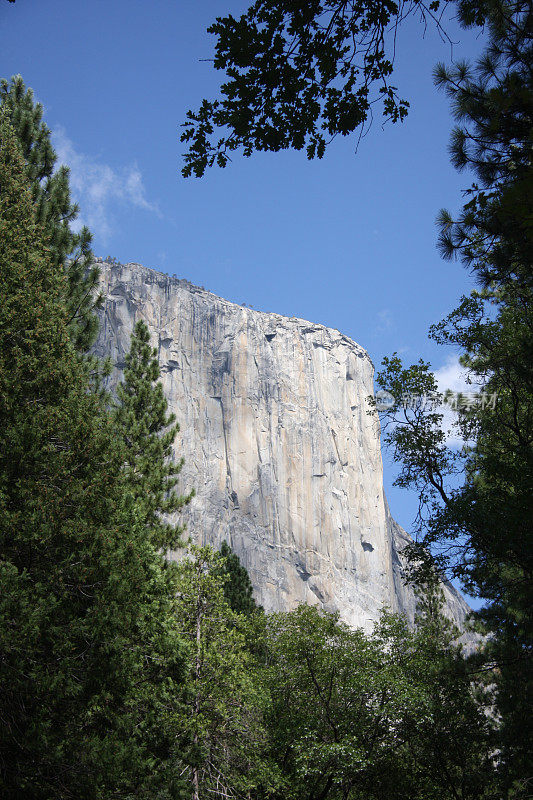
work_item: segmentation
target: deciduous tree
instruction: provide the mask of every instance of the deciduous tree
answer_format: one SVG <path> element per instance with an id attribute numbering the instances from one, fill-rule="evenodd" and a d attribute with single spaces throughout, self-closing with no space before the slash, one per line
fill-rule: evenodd
<path id="1" fill-rule="evenodd" d="M 490 723 L 475 698 L 465 663 L 453 642 L 456 633 L 439 613 L 439 603 L 431 602 L 431 613 L 420 614 L 417 631 L 409 631 L 405 621 L 386 613 L 371 635 L 347 627 L 334 616 L 303 605 L 295 611 L 266 618 L 271 666 L 272 711 L 268 721 L 274 757 L 285 781 L 273 797 L 318 800 L 402 800 L 407 797 L 418 800 L 491 797 Z"/>
<path id="2" fill-rule="evenodd" d="M 208 547 L 192 548 L 190 557 L 181 562 L 179 568 L 178 616 L 182 636 L 189 642 L 188 675 L 183 726 L 185 734 L 184 760 L 190 776 L 190 791 L 194 800 L 203 800 L 212 797 L 240 797 L 261 796 L 261 790 L 267 792 L 276 784 L 275 773 L 265 758 L 266 738 L 262 720 L 268 697 L 261 670 L 247 645 L 247 617 L 232 610 L 224 595 L 223 558 Z"/>
<path id="3" fill-rule="evenodd" d="M 419 14 L 423 25 L 435 23 L 440 28 L 438 13 L 450 0 L 426 4 L 419 0 L 395 2 L 389 0 L 348 2 L 344 0 L 316 0 L 301 2 L 282 0 L 256 0 L 238 20 L 231 15 L 218 18 L 208 31 L 216 36 L 214 68 L 225 72 L 228 80 L 221 85 L 222 98 L 211 101 L 204 100 L 198 111 L 188 111 L 181 140 L 189 145 L 182 174 L 201 177 L 212 164 L 225 167 L 234 151 L 241 150 L 246 157 L 257 151 L 306 150 L 308 158 L 322 157 L 328 144 L 338 135 L 347 136 L 357 130 L 361 134 L 377 108 L 381 108 L 385 121 L 402 121 L 408 112 L 408 102 L 400 97 L 392 81 L 394 53 L 397 29 L 408 14 Z"/>

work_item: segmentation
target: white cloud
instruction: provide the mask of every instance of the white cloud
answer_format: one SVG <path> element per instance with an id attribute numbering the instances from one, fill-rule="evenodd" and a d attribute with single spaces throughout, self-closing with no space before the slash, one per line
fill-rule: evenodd
<path id="1" fill-rule="evenodd" d="M 444 393 L 449 390 L 455 393 L 460 393 L 467 394 L 475 392 L 479 392 L 481 387 L 476 383 L 469 383 L 467 379 L 468 377 L 468 371 L 460 364 L 458 356 L 449 356 L 444 365 L 434 372 L 438 387 L 439 392 Z M 439 409 L 443 415 L 443 428 L 447 434 L 446 441 L 449 447 L 458 448 L 462 446 L 465 442 L 454 426 L 454 423 L 457 419 L 457 412 L 451 408 L 447 403 Z"/>
<path id="2" fill-rule="evenodd" d="M 379 311 L 377 315 L 378 323 L 376 330 L 379 332 L 384 332 L 391 329 L 393 326 L 393 317 L 390 309 L 386 308 Z"/>
<path id="3" fill-rule="evenodd" d="M 78 230 L 86 223 L 89 229 L 105 243 L 109 239 L 113 231 L 113 206 L 117 204 L 145 210 L 161 216 L 157 205 L 147 200 L 141 172 L 136 164 L 129 165 L 116 170 L 94 158 L 78 152 L 62 127 L 57 127 L 53 133 L 53 144 L 58 157 L 57 165 L 66 164 L 70 169 L 70 185 L 73 197 L 80 207 L 80 214 L 73 227 Z"/>
<path id="4" fill-rule="evenodd" d="M 434 372 L 438 385 L 439 391 L 443 392 L 449 389 L 455 392 L 464 392 L 473 391 L 473 384 L 467 383 L 468 371 L 460 364 L 458 356 L 449 356 L 444 365 Z"/>

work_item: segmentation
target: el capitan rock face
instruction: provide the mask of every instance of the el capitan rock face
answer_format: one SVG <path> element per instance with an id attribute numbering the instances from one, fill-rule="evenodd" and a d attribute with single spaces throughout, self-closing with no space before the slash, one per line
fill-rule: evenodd
<path id="1" fill-rule="evenodd" d="M 115 367 L 112 380 L 118 379 L 136 320 L 146 321 L 159 355 L 161 377 L 169 405 L 182 427 L 175 455 L 186 459 L 181 478 L 184 492 L 194 486 L 197 495 L 184 514 L 192 539 L 218 547 L 226 539 L 249 572 L 257 601 L 268 610 L 289 610 L 303 601 L 338 611 L 348 624 L 370 628 L 384 605 L 413 617 L 415 604 L 413 592 L 402 583 L 400 551 L 409 538 L 391 518 L 383 492 L 379 424 L 368 412 L 367 396 L 373 393 L 373 366 L 365 350 L 338 331 L 294 318 L 260 312 L 231 303 L 186 282 L 135 264 L 100 263 L 104 301 L 96 353 L 110 356 Z M 448 614 L 461 623 L 468 608 L 454 588 L 445 586 Z"/>

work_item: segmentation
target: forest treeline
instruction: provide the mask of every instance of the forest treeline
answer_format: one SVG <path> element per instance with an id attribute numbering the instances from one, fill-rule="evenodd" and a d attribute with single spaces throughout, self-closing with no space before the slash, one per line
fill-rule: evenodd
<path id="1" fill-rule="evenodd" d="M 42 108 L 19 76 L 0 84 L 0 573 L 0 790 L 5 799 L 62 800 L 247 798 L 251 800 L 507 800 L 531 797 L 531 406 L 533 334 L 531 325 L 532 173 L 531 8 L 524 3 L 459 3 L 462 24 L 487 27 L 487 49 L 478 64 L 436 69 L 436 80 L 449 93 L 458 122 L 451 153 L 455 164 L 476 176 L 459 219 L 441 212 L 441 247 L 445 257 L 459 256 L 476 277 L 479 287 L 431 332 L 438 341 L 460 346 L 464 365 L 497 399 L 493 408 L 469 407 L 458 416 L 465 448 L 449 450 L 437 410 L 392 406 L 385 436 L 400 466 L 398 484 L 416 488 L 420 498 L 419 537 L 410 555 L 419 608 L 414 627 L 386 610 L 371 634 L 348 628 L 337 617 L 303 605 L 291 613 L 267 614 L 254 603 L 248 574 L 226 544 L 219 552 L 189 544 L 178 513 L 193 497 L 192 486 L 180 490 L 179 429 L 167 407 L 148 330 L 141 321 L 135 326 L 122 382 L 114 398 L 104 390 L 108 366 L 89 354 L 97 332 L 98 280 L 88 229 L 71 230 L 79 210 L 70 198 L 68 168 L 58 167 Z M 394 4 L 319 2 L 296 4 L 258 0 L 241 19 L 219 18 L 216 67 L 228 70 L 226 105 L 206 106 L 183 135 L 191 144 L 190 169 L 199 175 L 213 162 L 205 137 L 221 125 L 230 129 L 228 150 L 299 148 L 309 136 L 308 156 L 323 155 L 326 133 L 347 135 L 363 122 L 371 78 L 387 82 L 390 72 L 379 35 L 398 10 Z M 469 591 L 487 601 L 474 620 L 483 637 L 474 655 L 462 652 L 457 631 L 443 614 L 439 575 L 459 576 Z M 395 354 L 385 361 L 377 382 L 395 397 L 436 394 L 433 374 L 424 362 L 406 368 Z M 363 73 L 351 70 L 346 42 L 361 36 L 366 47 Z M 394 121 L 404 115 L 393 88 L 383 90 L 385 111 Z M 264 105 L 274 69 L 280 91 Z M 185 545 L 188 552 L 176 563 L 164 554 Z M 309 114 L 292 113 L 300 96 Z M 271 133 L 278 121 L 283 140 Z"/>

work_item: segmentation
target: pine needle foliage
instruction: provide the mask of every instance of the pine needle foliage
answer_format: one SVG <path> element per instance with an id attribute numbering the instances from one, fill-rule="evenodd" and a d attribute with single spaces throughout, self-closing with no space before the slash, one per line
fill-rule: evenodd
<path id="1" fill-rule="evenodd" d="M 173 444 L 180 427 L 176 422 L 174 414 L 168 414 L 168 404 L 159 381 L 160 373 L 156 350 L 150 345 L 150 332 L 142 320 L 137 322 L 131 340 L 131 346 L 126 358 L 123 380 L 118 387 L 118 402 L 115 412 L 115 425 L 124 443 L 126 456 L 124 472 L 131 493 L 154 546 L 166 550 L 179 545 L 184 526 L 168 522 L 168 516 L 178 511 L 192 499 L 195 490 L 186 495 L 180 495 L 176 490 L 184 460 L 173 461 Z"/>
<path id="2" fill-rule="evenodd" d="M 533 139 L 533 80 L 531 66 L 533 59 L 533 10 L 528 0 L 506 3 L 496 0 L 478 4 L 464 1 L 459 6 L 461 21 L 466 27 L 478 24 L 478 15 L 482 14 L 488 33 L 488 43 L 477 62 L 462 61 L 451 66 L 437 65 L 434 75 L 436 86 L 445 91 L 451 102 L 452 112 L 457 123 L 452 133 L 450 151 L 452 163 L 459 171 L 469 169 L 477 180 L 465 193 L 468 199 L 457 217 L 442 209 L 438 220 L 440 228 L 439 247 L 445 259 L 459 257 L 472 271 L 485 289 L 495 282 L 500 285 L 511 280 L 531 286 L 533 249 L 533 184 L 531 154 Z"/>
<path id="3" fill-rule="evenodd" d="M 220 563 L 220 572 L 221 576 L 224 580 L 223 585 L 225 598 L 231 608 L 235 612 L 245 614 L 251 614 L 261 609 L 261 607 L 257 605 L 253 597 L 253 588 L 247 570 L 241 563 L 239 558 L 231 549 L 227 542 L 223 542 L 220 549 L 220 554 L 223 560 Z"/>
<path id="4" fill-rule="evenodd" d="M 183 649 L 175 615 L 176 575 L 147 537 L 123 472 L 124 448 L 98 395 L 90 391 L 89 378 L 69 335 L 69 312 L 64 303 L 66 274 L 57 268 L 45 231 L 35 219 L 33 194 L 15 133 L 3 114 L 0 120 L 0 431 L 0 762 L 0 795 L 7 800 L 97 800 L 176 796 L 178 778 L 173 771 L 177 734 L 178 688 L 183 678 Z"/>
<path id="5" fill-rule="evenodd" d="M 98 328 L 98 321 L 94 312 L 101 302 L 98 287 L 99 269 L 95 266 L 91 246 L 91 235 L 87 227 L 83 226 L 79 232 L 72 232 L 71 225 L 78 217 L 79 207 L 71 201 L 69 182 L 69 168 L 63 164 L 56 169 L 57 155 L 52 145 L 50 128 L 43 122 L 43 106 L 35 102 L 32 90 L 26 87 L 21 76 L 17 74 L 9 82 L 4 78 L 0 82 L 0 107 L 9 120 L 18 140 L 25 163 L 25 173 L 30 182 L 30 188 L 37 222 L 41 225 L 47 237 L 50 257 L 57 268 L 66 270 L 67 280 L 65 287 L 70 335 L 77 349 L 86 352 L 94 342 Z"/>

